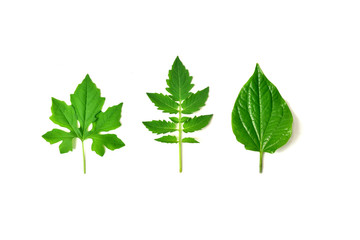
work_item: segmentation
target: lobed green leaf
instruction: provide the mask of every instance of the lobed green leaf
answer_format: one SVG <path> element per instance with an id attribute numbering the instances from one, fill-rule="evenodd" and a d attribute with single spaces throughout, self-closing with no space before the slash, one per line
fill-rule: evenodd
<path id="1" fill-rule="evenodd" d="M 97 120 L 94 125 L 94 132 L 97 133 L 104 131 L 105 132 L 116 129 L 117 128 L 121 126 L 120 120 L 121 116 L 121 112 L 123 104 L 124 103 L 120 103 L 120 104 L 110 107 L 104 112 L 100 112 L 97 116 Z"/>
<path id="2" fill-rule="evenodd" d="M 70 94 L 71 106 L 67 105 L 65 102 L 52 98 L 52 104 L 51 109 L 52 113 L 50 120 L 62 127 L 64 127 L 70 130 L 70 133 L 59 129 L 54 129 L 44 134 L 42 137 L 51 144 L 53 144 L 61 141 L 59 147 L 60 153 L 65 153 L 71 151 L 75 148 L 76 138 L 79 138 L 82 142 L 90 137 L 93 141 L 92 148 L 98 155 L 103 156 L 105 152 L 105 147 L 111 150 L 117 149 L 123 147 L 124 143 L 114 134 L 108 134 L 102 135 L 101 132 L 105 132 L 116 129 L 121 125 L 120 121 L 121 115 L 122 103 L 108 108 L 105 112 L 101 112 L 105 99 L 100 95 L 100 91 L 87 74 L 85 78 L 77 87 L 74 94 Z M 84 151 L 83 150 L 84 173 L 86 173 L 86 168 Z M 92 123 L 93 127 L 91 131 L 87 130 Z M 78 128 L 78 121 L 80 125 Z"/>
<path id="3" fill-rule="evenodd" d="M 105 135 L 99 134 L 94 134 L 96 135 L 92 135 L 91 138 L 93 141 L 91 148 L 94 152 L 95 151 L 98 155 L 103 156 L 105 152 L 105 147 L 109 149 L 109 150 L 113 150 L 118 149 L 125 146 L 125 144 L 114 134 L 103 134 Z"/>
<path id="4" fill-rule="evenodd" d="M 79 130 L 77 126 L 77 119 L 74 108 L 73 107 L 68 105 L 63 101 L 58 100 L 54 98 L 52 98 L 52 104 L 51 109 L 52 115 L 50 116 L 50 120 L 56 124 L 62 127 L 64 127 L 75 133 L 80 138 L 82 137 L 82 133 Z"/>
<path id="5" fill-rule="evenodd" d="M 49 131 L 42 136 L 45 140 L 51 144 L 53 144 L 62 141 L 62 142 L 59 146 L 60 153 L 66 153 L 73 150 L 75 147 L 75 140 L 77 136 L 76 135 L 74 132 L 66 132 L 62 130 L 58 129 L 54 129 L 50 131 Z"/>

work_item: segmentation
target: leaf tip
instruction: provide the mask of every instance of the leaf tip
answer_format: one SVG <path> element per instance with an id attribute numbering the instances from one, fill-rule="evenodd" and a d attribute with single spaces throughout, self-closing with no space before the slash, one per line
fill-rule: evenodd
<path id="1" fill-rule="evenodd" d="M 255 71 L 260 72 L 262 72 L 262 70 L 259 64 L 260 63 L 256 63 L 256 66 Z"/>
<path id="2" fill-rule="evenodd" d="M 92 83 L 94 84 L 89 75 L 90 74 L 86 74 L 85 78 L 84 78 L 83 82 Z"/>
<path id="3" fill-rule="evenodd" d="M 175 60 L 173 65 L 178 65 L 176 64 L 183 65 L 178 55 Z"/>

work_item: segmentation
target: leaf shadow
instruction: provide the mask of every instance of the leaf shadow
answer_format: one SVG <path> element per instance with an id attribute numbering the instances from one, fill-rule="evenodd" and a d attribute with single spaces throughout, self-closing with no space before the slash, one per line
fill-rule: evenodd
<path id="1" fill-rule="evenodd" d="M 285 151 L 288 148 L 294 143 L 297 141 L 301 133 L 301 127 L 299 119 L 295 113 L 291 110 L 290 105 L 289 107 L 293 117 L 292 132 L 292 134 L 289 140 L 285 145 L 278 149 L 278 153 L 279 152 Z"/>

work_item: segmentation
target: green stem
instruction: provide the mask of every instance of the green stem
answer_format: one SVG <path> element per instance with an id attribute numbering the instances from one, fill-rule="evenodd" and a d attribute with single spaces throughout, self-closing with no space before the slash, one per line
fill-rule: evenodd
<path id="1" fill-rule="evenodd" d="M 86 161 L 85 156 L 84 145 L 84 141 L 82 141 L 82 148 L 83 156 L 83 160 L 84 174 L 86 174 Z"/>
<path id="2" fill-rule="evenodd" d="M 259 172 L 262 173 L 263 169 L 263 153 L 264 152 L 260 151 L 260 161 L 259 168 Z"/>
<path id="3" fill-rule="evenodd" d="M 182 124 L 181 120 L 182 116 L 181 100 L 180 102 L 179 119 L 179 171 L 181 174 L 182 170 Z"/>

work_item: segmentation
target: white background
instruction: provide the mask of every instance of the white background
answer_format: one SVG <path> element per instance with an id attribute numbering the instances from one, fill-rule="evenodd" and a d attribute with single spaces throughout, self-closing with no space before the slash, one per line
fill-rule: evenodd
<path id="1" fill-rule="evenodd" d="M 0 239 L 8 240 L 17 239 L 77 239 L 152 239 L 156 240 L 199 239 L 287 239 L 360 239 L 360 201 L 359 116 L 360 18 L 358 1 L 151 1 L 0 1 L 0 77 L 1 85 L 0 150 Z M 119 150 L 106 152 L 103 159 L 90 150 L 91 141 L 86 141 L 87 175 L 83 175 L 81 147 L 67 154 L 59 154 L 58 144 L 50 145 L 40 136 L 56 126 L 49 120 L 52 96 L 70 104 L 69 97 L 88 72 L 106 99 L 104 109 L 124 101 L 122 126 L 114 131 L 127 145 Z M 293 135 L 288 144 L 273 154 L 264 154 L 264 174 L 258 174 L 259 153 L 246 150 L 234 137 L 231 127 L 231 112 L 236 98 L 242 86 L 252 74 L 257 62 L 288 103 L 294 116 Z M 182 174 L 178 173 L 178 146 L 154 142 L 155 136 L 142 125 L 142 121 L 164 119 L 169 116 L 158 111 L 146 96 L 146 92 L 165 92 L 167 73 L 177 55 L 193 75 L 194 91 L 210 86 L 210 94 L 207 104 L 198 114 L 214 114 L 213 120 L 207 128 L 194 134 L 202 143 L 184 145 L 184 165 Z"/>

